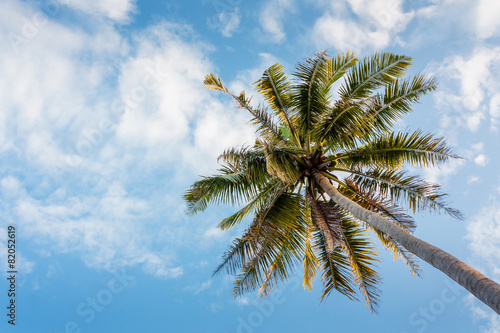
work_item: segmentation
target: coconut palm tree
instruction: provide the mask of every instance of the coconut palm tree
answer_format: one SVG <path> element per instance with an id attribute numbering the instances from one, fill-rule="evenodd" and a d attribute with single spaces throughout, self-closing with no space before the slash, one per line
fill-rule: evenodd
<path id="1" fill-rule="evenodd" d="M 267 105 L 252 106 L 244 92 L 238 95 L 231 94 L 219 77 L 212 74 L 206 75 L 204 83 L 208 89 L 217 89 L 233 97 L 239 107 L 250 112 L 253 124 L 257 126 L 258 137 L 254 145 L 227 149 L 218 159 L 223 164 L 218 173 L 195 182 L 185 194 L 189 213 L 199 213 L 210 203 L 240 205 L 240 210 L 218 223 L 221 230 L 228 230 L 249 216 L 254 216 L 242 236 L 234 240 L 215 273 L 223 271 L 236 275 L 234 285 L 235 296 L 256 288 L 264 296 L 282 281 L 287 279 L 298 266 L 303 266 L 303 286 L 310 290 L 314 279 L 320 271 L 323 284 L 322 300 L 335 290 L 355 300 L 358 288 L 372 311 L 376 309 L 379 293 L 377 285 L 380 278 L 373 265 L 380 259 L 368 231 L 373 232 L 383 246 L 405 262 L 413 274 L 418 274 L 419 270 L 414 254 L 446 274 L 500 314 L 500 286 L 469 266 L 444 251 L 413 236 L 415 221 L 406 211 L 424 211 L 443 212 L 460 219 L 460 212 L 448 206 L 438 186 L 401 170 L 405 164 L 421 167 L 433 167 L 455 157 L 442 138 L 421 131 L 407 132 L 392 132 L 393 125 L 424 95 L 436 88 L 435 78 L 421 75 L 405 78 L 407 69 L 411 64 L 411 57 L 387 53 L 376 54 L 360 61 L 351 53 L 330 57 L 324 51 L 299 63 L 291 81 L 279 63 L 269 67 L 254 85 Z M 339 88 L 335 95 L 332 89 L 334 85 Z"/>

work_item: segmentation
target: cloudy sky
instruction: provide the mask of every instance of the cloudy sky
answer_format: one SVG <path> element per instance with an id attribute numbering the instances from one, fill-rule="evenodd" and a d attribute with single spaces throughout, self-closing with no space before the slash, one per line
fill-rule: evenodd
<path id="1" fill-rule="evenodd" d="M 499 281 L 500 277 L 500 159 L 499 147 L 500 101 L 500 3 L 495 0 L 421 0 L 417 1 L 389 0 L 281 0 L 259 1 L 225 0 L 179 1 L 157 0 L 1 0 L 0 7 L 0 247 L 3 279 L 0 284 L 1 332 L 302 332 L 309 330 L 391 332 L 500 332 L 500 318 L 439 272 L 422 262 L 423 278 L 412 277 L 402 262 L 396 262 L 385 252 L 378 268 L 383 278 L 380 314 L 371 314 L 363 302 L 353 302 L 336 293 L 320 304 L 321 281 L 317 280 L 312 292 L 303 291 L 298 274 L 263 302 L 253 294 L 234 300 L 230 276 L 210 276 L 237 230 L 223 233 L 214 226 L 231 211 L 231 207 L 214 207 L 201 216 L 186 217 L 182 194 L 199 175 L 210 175 L 217 167 L 216 157 L 227 147 L 252 142 L 254 131 L 247 123 L 248 116 L 225 97 L 202 88 L 203 75 L 212 71 L 221 75 L 233 91 L 252 93 L 252 85 L 266 67 L 280 61 L 290 73 L 298 61 L 326 48 L 331 54 L 353 50 L 362 58 L 380 50 L 413 56 L 412 73 L 434 74 L 440 83 L 437 91 L 427 96 L 401 124 L 401 128 L 420 129 L 443 135 L 461 159 L 422 173 L 427 179 L 441 183 L 450 200 L 468 218 L 463 222 L 428 214 L 417 215 L 417 236 L 444 249 Z M 9 225 L 16 228 L 17 245 L 16 327 L 7 323 L 7 238 Z"/>

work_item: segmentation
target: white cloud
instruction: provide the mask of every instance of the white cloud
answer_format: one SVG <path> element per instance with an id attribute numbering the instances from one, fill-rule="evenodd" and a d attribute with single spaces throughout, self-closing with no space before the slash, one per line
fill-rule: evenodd
<path id="1" fill-rule="evenodd" d="M 219 30 L 224 37 L 232 37 L 233 33 L 237 30 L 240 24 L 240 19 L 239 8 L 237 7 L 232 11 L 222 11 L 216 16 L 215 21 L 217 22 L 212 22 L 214 19 L 208 21 L 210 26 Z"/>
<path id="2" fill-rule="evenodd" d="M 112 269 L 122 266 L 143 264 L 146 272 L 159 276 L 175 277 L 182 273 L 181 267 L 171 267 L 172 256 L 168 256 L 151 250 L 150 239 L 136 235 L 146 234 L 146 223 L 137 223 L 144 219 L 152 209 L 149 203 L 143 200 L 130 196 L 120 184 L 114 182 L 100 197 L 84 196 L 74 196 L 54 201 L 33 199 L 25 190 L 19 191 L 17 197 L 13 199 L 3 213 L 15 219 L 25 235 L 39 246 L 48 246 L 50 250 L 62 253 L 74 252 L 82 255 L 83 261 L 90 267 Z"/>
<path id="3" fill-rule="evenodd" d="M 443 127 L 454 131 L 463 126 L 473 132 L 478 131 L 482 123 L 486 120 L 490 120 L 490 128 L 495 130 L 499 115 L 498 109 L 500 90 L 500 85 L 497 79 L 500 74 L 500 47 L 493 48 L 477 47 L 469 57 L 455 56 L 447 58 L 437 69 L 438 79 L 444 78 L 445 83 L 435 95 L 438 107 L 444 111 L 442 122 Z"/>
<path id="4" fill-rule="evenodd" d="M 480 166 L 486 166 L 488 164 L 489 160 L 488 156 L 487 156 L 484 154 L 480 154 L 474 158 L 474 163 L 475 163 Z"/>
<path id="5" fill-rule="evenodd" d="M 129 20 L 129 14 L 135 10 L 135 4 L 136 0 L 59 0 L 55 2 L 58 2 L 67 6 L 91 15 L 103 16 L 117 21 L 122 22 Z"/>
<path id="6" fill-rule="evenodd" d="M 223 309 L 224 307 L 223 303 L 221 302 L 217 302 L 219 303 L 211 303 L 209 304 L 210 310 L 211 312 L 216 313 Z"/>
<path id="7" fill-rule="evenodd" d="M 235 301 L 238 305 L 242 306 L 246 306 L 250 304 L 250 301 L 248 297 L 239 297 L 235 299 Z"/>
<path id="8" fill-rule="evenodd" d="M 204 76 L 213 69 L 205 54 L 209 50 L 208 46 L 200 42 L 185 43 L 181 36 L 193 34 L 187 27 L 164 24 L 150 29 L 137 38 L 137 55 L 123 64 L 120 79 L 121 100 L 128 101 L 116 129 L 116 138 L 114 152 L 110 151 L 107 159 L 116 160 L 120 147 L 126 146 L 135 149 L 147 161 L 151 163 L 175 162 L 188 169 L 175 168 L 176 172 L 184 173 L 189 170 L 198 173 L 213 172 L 216 165 L 216 158 L 227 147 L 252 141 L 254 137 L 254 130 L 246 124 L 249 118 L 243 110 L 234 111 L 233 103 L 222 104 L 216 97 L 217 92 L 206 91 L 202 84 Z"/>
<path id="9" fill-rule="evenodd" d="M 187 286 L 182 289 L 184 291 L 193 293 L 195 296 L 199 294 L 203 291 L 211 287 L 212 281 L 213 280 L 207 280 L 205 282 Z"/>
<path id="10" fill-rule="evenodd" d="M 473 318 L 477 321 L 487 321 L 486 326 L 483 325 L 479 327 L 480 333 L 500 333 L 500 318 L 497 313 L 493 313 L 489 308 L 487 308 L 481 304 L 477 304 L 477 302 L 472 295 L 468 299 L 468 304 L 472 311 Z"/>
<path id="11" fill-rule="evenodd" d="M 471 258 L 473 261 L 473 266 L 477 268 L 485 275 L 499 282 L 500 280 L 500 203 L 497 198 L 492 198 L 486 203 L 478 214 L 469 220 L 467 224 L 467 235 L 466 237 L 469 241 L 469 247 L 471 251 Z M 500 323 L 498 315 L 478 301 L 474 299 L 469 304 L 476 320 L 486 321 L 487 327 L 483 327 L 481 332 L 500 332 Z"/>
<path id="12" fill-rule="evenodd" d="M 467 183 L 469 184 L 473 184 L 478 182 L 481 180 L 478 177 L 474 176 L 470 176 L 468 177 L 467 178 Z"/>
<path id="13" fill-rule="evenodd" d="M 403 42 L 396 36 L 403 31 L 414 16 L 413 12 L 404 12 L 403 7 L 403 1 L 399 0 L 393 0 L 389 1 L 381 0 L 372 1 L 364 0 L 349 0 L 345 2 L 332 2 L 325 12 L 315 23 L 311 33 L 313 39 L 320 48 L 324 48 L 333 47 L 342 51 L 350 50 L 359 51 L 367 49 L 380 49 L 390 45 L 394 41 L 400 44 Z"/>
<path id="14" fill-rule="evenodd" d="M 39 23 L 42 12 L 38 9 L 9 0 L 0 4 L 0 31 L 12 39 L 0 39 L 0 48 L 4 50 L 0 63 L 0 71 L 2 75 L 0 82 L 0 106 L 4 111 L 0 117 L 0 151 L 14 150 L 31 161 L 47 167 L 59 160 L 64 162 L 67 149 L 75 150 L 75 139 L 73 134 L 88 126 L 92 127 L 94 120 L 104 117 L 101 105 L 93 105 L 92 109 L 86 107 L 88 100 L 84 93 L 97 89 L 105 77 L 111 73 L 110 59 L 121 54 L 126 44 L 114 30 L 106 25 L 101 25 L 97 36 L 93 36 L 76 29 L 67 28 L 45 17 L 44 24 Z M 94 55 L 93 60 L 86 60 L 79 55 L 89 52 Z M 24 27 L 31 24 L 37 28 L 27 35 Z M 91 118 L 87 112 L 92 112 Z"/>
<path id="15" fill-rule="evenodd" d="M 21 42 L 14 44 L 7 38 L 0 39 L 0 48 L 4 51 L 0 60 L 0 108 L 0 152 L 4 166 L 26 174 L 28 179 L 0 175 L 0 182 L 5 199 L 0 209 L 5 219 L 18 221 L 36 252 L 47 254 L 75 253 L 90 267 L 112 269 L 122 266 L 139 265 L 148 273 L 160 277 L 179 277 L 184 269 L 174 263 L 182 243 L 201 239 L 202 233 L 193 236 L 189 227 L 180 223 L 184 217 L 181 193 L 197 174 L 212 173 L 216 166 L 216 157 L 227 147 L 254 141 L 254 129 L 247 125 L 248 115 L 240 110 L 234 110 L 232 103 L 219 101 L 218 96 L 205 90 L 202 84 L 204 75 L 213 70 L 207 55 L 211 48 L 196 39 L 195 34 L 186 26 L 161 23 L 136 35 L 128 43 L 107 20 L 98 21 L 91 32 L 85 32 L 76 27 L 64 26 L 48 18 L 29 36 L 23 32 L 25 22 L 37 22 L 39 9 L 18 1 L 6 0 L 0 4 L 0 36 L 19 36 Z"/>
<path id="16" fill-rule="evenodd" d="M 480 38 L 487 38 L 491 37 L 498 36 L 500 32 L 500 20 L 498 19 L 500 15 L 500 2 L 493 0 L 479 0 L 477 6 L 476 19 L 477 29 L 477 33 Z"/>
<path id="17" fill-rule="evenodd" d="M 451 159 L 447 163 L 437 167 L 425 169 L 423 171 L 423 176 L 427 181 L 438 184 L 442 184 L 446 182 L 449 177 L 453 175 L 458 173 L 465 164 L 465 160 L 461 159 Z"/>
<path id="18" fill-rule="evenodd" d="M 500 119 L 500 92 L 494 92 L 490 100 L 489 108 L 489 112 L 491 119 L 493 128 L 496 129 L 499 121 Z"/>
<path id="19" fill-rule="evenodd" d="M 219 240 L 225 236 L 226 234 L 226 232 L 216 227 L 212 227 L 205 231 L 204 235 L 203 233 L 203 238 L 206 240 Z"/>
<path id="20" fill-rule="evenodd" d="M 259 22 L 266 35 L 264 36 L 265 40 L 275 43 L 282 43 L 286 38 L 286 34 L 284 30 L 283 21 L 287 15 L 295 11 L 294 5 L 294 0 L 273 0 L 271 1 L 265 2 L 265 4 L 262 8 L 259 15 Z"/>

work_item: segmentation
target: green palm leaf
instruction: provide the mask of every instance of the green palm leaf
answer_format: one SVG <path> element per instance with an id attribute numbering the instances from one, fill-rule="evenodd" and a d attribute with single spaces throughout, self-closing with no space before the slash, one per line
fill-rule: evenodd
<path id="1" fill-rule="evenodd" d="M 235 296 L 240 296 L 245 292 L 259 288 L 259 293 L 266 295 L 275 285 L 287 278 L 289 273 L 300 261 L 300 256 L 304 251 L 304 237 L 306 233 L 307 226 L 303 219 L 303 204 L 300 196 L 287 193 L 283 193 L 271 204 L 259 213 L 250 228 L 254 229 L 253 239 L 258 250 L 249 258 L 236 277 L 233 290 Z"/>
<path id="2" fill-rule="evenodd" d="M 373 118 L 369 113 L 373 113 L 366 105 L 366 101 L 357 102 L 345 101 L 338 101 L 334 107 L 325 110 L 318 118 L 312 130 L 313 138 L 319 142 L 327 141 L 327 145 L 331 150 L 355 147 L 358 139 L 365 136 L 373 122 Z"/>
<path id="3" fill-rule="evenodd" d="M 394 82 L 405 74 L 407 69 L 411 64 L 411 58 L 406 56 L 396 55 L 389 53 L 377 53 L 372 56 L 365 58 L 362 62 L 358 62 L 356 66 L 347 75 L 346 82 L 339 89 L 340 94 L 343 99 L 359 99 L 367 97 L 379 88 Z"/>
<path id="4" fill-rule="evenodd" d="M 313 281 L 316 276 L 319 266 L 319 260 L 315 252 L 313 244 L 313 232 L 314 230 L 310 223 L 305 236 L 306 240 L 303 261 L 304 274 L 303 281 L 303 285 L 305 289 L 312 290 Z"/>
<path id="5" fill-rule="evenodd" d="M 351 274 L 349 261 L 347 256 L 338 248 L 331 252 L 327 251 L 326 243 L 322 233 L 315 233 L 315 246 L 318 250 L 318 258 L 322 268 L 322 272 L 321 279 L 323 283 L 323 292 L 321 296 L 321 300 L 326 300 L 326 299 L 334 289 L 352 300 L 357 300 L 356 293 L 354 289 L 354 282 Z"/>
<path id="6" fill-rule="evenodd" d="M 413 212 L 426 210 L 435 211 L 444 211 L 454 218 L 461 219 L 463 218 L 459 211 L 448 206 L 445 200 L 446 194 L 438 192 L 440 185 L 430 183 L 423 180 L 417 176 L 408 176 L 402 171 L 374 169 L 364 172 L 353 170 L 344 170 L 352 173 L 354 181 L 364 188 L 369 191 L 375 191 L 383 196 L 390 198 L 393 201 L 400 202 L 407 205 Z"/>
<path id="7" fill-rule="evenodd" d="M 395 203 L 387 199 L 383 196 L 373 191 L 367 190 L 353 181 L 354 180 L 347 178 L 349 179 L 345 179 L 345 185 L 339 186 L 339 191 L 345 196 L 349 198 L 368 210 L 381 214 L 392 222 L 397 224 L 403 228 L 412 231 L 416 228 L 414 219 L 410 215 L 406 214 L 404 210 L 396 205 Z"/>
<path id="8" fill-rule="evenodd" d="M 249 200 L 256 195 L 258 188 L 248 178 L 246 173 L 242 171 L 230 169 L 229 167 L 220 168 L 221 174 L 209 177 L 205 177 L 201 180 L 194 183 L 189 190 L 185 193 L 184 198 L 187 203 L 187 213 L 193 214 L 204 211 L 209 203 L 237 205 Z"/>
<path id="9" fill-rule="evenodd" d="M 286 75 L 283 66 L 278 63 L 265 70 L 260 80 L 259 80 L 254 83 L 256 89 L 272 107 L 276 116 L 280 117 L 281 124 L 286 124 L 286 130 L 294 140 L 293 143 L 300 145 L 299 137 L 290 118 L 290 110 L 292 107 L 290 99 L 292 95 L 291 92 L 291 86 Z"/>
<path id="10" fill-rule="evenodd" d="M 304 139 L 305 147 L 309 149 L 310 140 L 310 136 L 309 132 L 319 113 L 327 107 L 329 91 L 326 90 L 323 83 L 327 80 L 328 72 L 328 63 L 325 52 L 315 54 L 315 58 L 308 58 L 302 63 L 298 64 L 296 71 L 293 75 L 298 79 L 298 82 L 292 85 L 292 104 L 296 111 L 297 121 L 299 125 L 299 135 Z"/>
<path id="11" fill-rule="evenodd" d="M 377 139 L 357 148 L 338 155 L 333 160 L 339 161 L 352 167 L 371 166 L 390 168 L 399 168 L 405 163 L 422 167 L 433 167 L 446 161 L 451 158 L 459 158 L 452 154 L 450 149 L 442 138 L 436 138 L 432 135 L 423 133 L 419 130 L 412 133 L 389 133 L 380 135 Z"/>
<path id="12" fill-rule="evenodd" d="M 410 79 L 398 79 L 386 86 L 383 94 L 377 96 L 378 101 L 374 104 L 376 120 L 373 127 L 373 131 L 377 130 L 390 131 L 395 122 L 399 120 L 403 114 L 411 113 L 412 109 L 412 105 L 418 102 L 421 97 L 437 88 L 436 78 L 421 75 L 417 75 Z"/>
<path id="13" fill-rule="evenodd" d="M 376 312 L 380 292 L 377 286 L 380 280 L 378 273 L 371 267 L 376 263 L 380 261 L 376 248 L 364 233 L 360 229 L 359 224 L 355 222 L 351 217 L 343 216 L 341 229 L 343 233 L 344 243 L 343 250 L 347 253 L 354 278 L 354 281 L 358 286 L 372 312 Z"/>

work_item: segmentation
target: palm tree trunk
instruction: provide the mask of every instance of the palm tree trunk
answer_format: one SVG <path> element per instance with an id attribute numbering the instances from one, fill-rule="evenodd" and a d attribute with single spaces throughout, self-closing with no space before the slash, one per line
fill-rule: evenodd
<path id="1" fill-rule="evenodd" d="M 335 203 L 348 211 L 354 216 L 386 234 L 398 242 L 409 251 L 441 271 L 463 287 L 500 315 L 500 285 L 488 278 L 478 271 L 446 252 L 414 236 L 402 228 L 381 216 L 362 207 L 355 202 L 343 196 L 329 181 L 329 180 L 318 171 L 314 169 L 313 174 L 316 181 Z"/>

